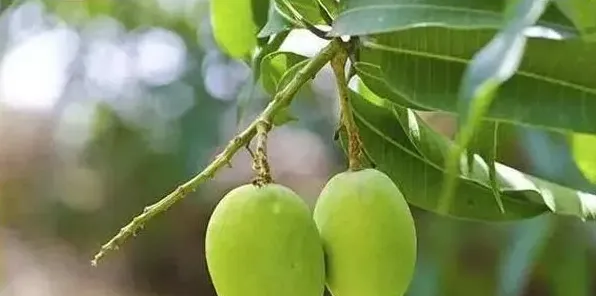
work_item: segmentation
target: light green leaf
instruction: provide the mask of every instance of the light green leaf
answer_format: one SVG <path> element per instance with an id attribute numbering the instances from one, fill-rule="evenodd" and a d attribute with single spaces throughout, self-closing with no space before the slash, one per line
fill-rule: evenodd
<path id="1" fill-rule="evenodd" d="M 556 40 L 541 38 L 528 38 L 525 54 L 515 75 L 502 85 L 487 113 L 487 117 L 494 120 L 521 123 L 556 130 L 573 130 L 577 132 L 596 133 L 596 117 L 591 115 L 596 107 L 596 67 L 585 67 L 596 63 L 596 43 L 585 43 L 578 39 Z M 458 113 L 459 86 L 465 70 L 476 52 L 493 38 L 495 30 L 481 30 L 467 31 L 444 28 L 416 28 L 403 31 L 380 35 L 362 42 L 368 49 L 361 52 L 360 57 L 363 62 L 380 61 L 380 67 L 387 83 L 393 91 L 400 94 L 406 99 L 429 109 Z"/>
<path id="2" fill-rule="evenodd" d="M 272 95 L 276 93 L 279 83 L 281 80 L 283 75 L 291 68 L 303 61 L 307 60 L 307 57 L 291 52 L 274 52 L 264 57 L 261 63 L 261 78 L 263 86 L 268 93 Z"/>
<path id="3" fill-rule="evenodd" d="M 574 159 L 578 167 L 584 176 L 592 183 L 596 184 L 596 136 L 588 134 L 573 134 L 571 137 L 571 145 Z"/>
<path id="4" fill-rule="evenodd" d="M 581 33 L 584 40 L 592 42 L 596 41 L 596 0 L 554 0 L 559 9 L 574 23 Z"/>
<path id="5" fill-rule="evenodd" d="M 386 100 L 369 95 L 366 99 L 352 91 L 351 100 L 357 125 L 367 153 L 378 168 L 388 174 L 402 191 L 410 204 L 432 212 L 438 212 L 438 206 L 444 175 L 444 160 L 454 144 L 427 126 L 413 111 L 402 108 Z M 466 168 L 466 160 L 462 158 L 462 173 L 458 178 L 459 182 L 453 203 L 446 215 L 463 219 L 494 221 L 514 220 L 533 217 L 549 210 L 557 214 L 574 216 L 584 219 L 596 219 L 596 196 L 575 191 L 522 173 L 499 163 L 496 164 L 497 181 L 506 213 L 501 212 L 494 199 L 487 166 L 481 158 L 475 157 L 473 172 Z"/>
<path id="6" fill-rule="evenodd" d="M 411 28 L 434 26 L 464 29 L 498 29 L 502 26 L 503 18 L 502 14 L 506 1 L 502 0 L 341 0 L 341 13 L 334 23 L 331 35 L 335 36 L 348 35 L 361 35 L 390 32 Z M 571 23 L 557 9 L 551 9 L 540 22 L 541 26 L 551 28 L 565 34 L 574 35 L 576 31 Z"/>
<path id="7" fill-rule="evenodd" d="M 212 0 L 210 4 L 211 16 L 214 37 L 216 42 L 223 52 L 234 58 L 247 58 L 251 52 L 257 45 L 256 34 L 258 29 L 253 18 L 253 2 L 250 0 Z"/>

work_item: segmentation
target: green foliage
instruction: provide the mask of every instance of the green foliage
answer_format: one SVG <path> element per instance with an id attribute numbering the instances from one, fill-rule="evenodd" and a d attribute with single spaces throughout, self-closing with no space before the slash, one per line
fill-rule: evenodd
<path id="1" fill-rule="evenodd" d="M 587 179 L 594 181 L 592 160 L 588 141 L 578 134 L 596 135 L 596 117 L 591 116 L 596 107 L 596 68 L 585 65 L 596 64 L 596 43 L 591 43 L 596 22 L 592 1 L 504 0 L 500 1 L 410 0 L 344 0 L 339 2 L 310 0 L 277 0 L 269 4 L 267 24 L 258 36 L 269 36 L 292 29 L 307 28 L 322 36 L 312 25 L 325 24 L 332 18 L 330 37 L 350 36 L 353 40 L 350 50 L 352 66 L 360 84 L 357 91 L 351 91 L 350 98 L 367 156 L 370 161 L 395 181 L 411 204 L 426 210 L 464 219 L 499 221 L 529 218 L 548 211 L 563 215 L 571 215 L 584 219 L 594 219 L 594 191 L 583 192 L 587 189 L 554 177 L 547 180 L 533 176 L 529 170 L 497 161 L 499 140 L 498 127 L 504 124 L 522 131 L 530 127 L 560 134 L 573 134 L 574 156 Z M 293 80 L 302 79 L 298 74 L 308 59 L 292 53 L 272 51 L 260 61 L 258 71 L 264 89 L 272 96 Z M 459 124 L 454 142 L 437 132 L 418 116 L 419 111 L 444 112 L 456 115 Z M 292 118 L 285 107 L 280 118 Z"/>
<path id="2" fill-rule="evenodd" d="M 444 163 L 453 144 L 443 136 L 432 130 L 413 112 L 382 99 L 373 97 L 369 94 L 366 99 L 353 92 L 352 102 L 362 138 L 368 154 L 379 169 L 387 173 L 399 186 L 409 203 L 426 210 L 437 212 L 445 168 Z M 492 221 L 505 221 L 533 217 L 549 210 L 562 215 L 572 215 L 584 219 L 593 219 L 596 208 L 583 196 L 570 189 L 527 175 L 498 163 L 494 178 L 499 189 L 498 194 L 502 200 L 504 212 L 501 212 L 500 206 L 496 199 L 487 163 L 476 157 L 472 163 L 474 169 L 468 168 L 459 177 L 460 185 L 457 190 L 453 205 L 447 214 L 453 217 L 464 219 Z"/>

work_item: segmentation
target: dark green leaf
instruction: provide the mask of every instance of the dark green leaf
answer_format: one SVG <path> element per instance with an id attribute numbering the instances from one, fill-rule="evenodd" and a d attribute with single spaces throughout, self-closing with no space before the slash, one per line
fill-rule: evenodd
<path id="1" fill-rule="evenodd" d="M 407 111 L 410 118 L 405 119 L 408 124 L 405 130 L 394 112 L 398 110 L 404 111 L 393 106 L 378 106 L 354 94 L 351 99 L 355 112 L 356 121 L 367 153 L 372 157 L 378 168 L 388 174 L 396 183 L 406 198 L 413 205 L 431 211 L 436 212 L 441 191 L 441 183 L 444 174 L 441 168 L 445 150 L 450 147 L 429 129 L 425 128 L 415 115 L 411 111 Z M 522 198 L 511 198 L 507 196 L 503 198 L 507 211 L 503 215 L 495 204 L 491 189 L 475 181 L 461 178 L 462 185 L 458 189 L 457 198 L 447 215 L 460 218 L 498 221 L 525 218 L 537 215 L 547 210 L 547 208 L 531 202 Z M 412 139 L 417 142 L 413 144 Z"/>
<path id="2" fill-rule="evenodd" d="M 394 92 L 386 83 L 383 77 L 380 67 L 370 63 L 359 62 L 354 65 L 358 76 L 361 80 L 369 89 L 382 98 L 387 99 L 403 107 L 414 108 L 421 110 L 425 110 L 425 108 L 414 104 L 398 93 Z"/>
<path id="3" fill-rule="evenodd" d="M 252 0 L 252 4 L 253 20 L 257 28 L 257 31 L 259 31 L 265 26 L 268 21 L 268 10 L 270 6 L 270 4 L 274 1 L 266 0 Z"/>
<path id="4" fill-rule="evenodd" d="M 567 129 L 579 132 L 596 133 L 596 117 L 591 115 L 596 107 L 596 67 L 585 67 L 596 63 L 596 43 L 583 43 L 580 39 L 556 40 L 541 38 L 528 38 L 525 56 L 522 60 L 519 69 L 513 77 L 502 85 L 487 113 L 487 117 L 496 120 L 521 123 L 557 130 Z M 375 50 L 363 50 L 360 55 L 362 61 L 380 61 L 380 67 L 387 83 L 395 93 L 402 94 L 407 100 L 430 109 L 456 113 L 460 81 L 467 66 L 476 52 L 493 38 L 495 30 L 482 30 L 466 31 L 443 28 L 417 28 L 388 34 L 382 34 L 376 38 L 364 41 L 364 45 Z"/>
<path id="5" fill-rule="evenodd" d="M 559 9 L 572 21 L 582 34 L 584 40 L 592 42 L 596 41 L 596 0 L 554 0 Z"/>
<path id="6" fill-rule="evenodd" d="M 481 121 L 491 103 L 497 88 L 517 72 L 518 67 L 523 56 L 526 42 L 524 31 L 535 23 L 545 10 L 548 1 L 542 0 L 514 0 L 508 11 L 508 18 L 504 28 L 477 53 L 472 58 L 464 74 L 460 94 L 460 105 L 459 110 L 461 127 L 460 132 L 469 128 L 470 136 L 473 132 L 472 127 Z"/>
<path id="7" fill-rule="evenodd" d="M 409 203 L 426 210 L 437 212 L 444 174 L 444 161 L 453 145 L 449 140 L 429 128 L 413 111 L 402 108 L 386 100 L 371 96 L 364 98 L 352 91 L 351 99 L 356 121 L 367 152 L 379 169 L 388 174 L 401 189 Z M 466 160 L 462 159 L 462 173 L 459 177 L 459 182 L 453 203 L 447 215 L 463 219 L 501 221 L 532 217 L 549 210 L 557 214 L 574 216 L 584 219 L 596 219 L 596 196 L 579 192 L 530 176 L 498 163 L 496 165 L 497 179 L 505 210 L 503 214 L 497 205 L 491 187 L 487 164 L 479 158 L 475 158 L 473 172 L 465 168 Z"/>
<path id="8" fill-rule="evenodd" d="M 332 32 L 333 36 L 350 35 L 362 35 L 388 32 L 417 27 L 437 26 L 464 29 L 499 29 L 502 25 L 503 18 L 502 14 L 506 1 L 501 0 L 375 0 L 341 0 L 341 13 L 334 23 Z M 570 22 L 555 9 L 551 9 L 539 23 L 543 26 L 551 28 L 564 33 L 573 35 L 576 31 Z"/>
<path id="9" fill-rule="evenodd" d="M 459 94 L 459 123 L 457 138 L 458 147 L 466 148 L 482 122 L 499 86 L 510 78 L 517 70 L 525 49 L 526 37 L 523 32 L 538 20 L 545 10 L 549 2 L 544 0 L 515 0 L 509 2 L 506 15 L 507 19 L 504 26 L 490 42 L 475 54 L 465 71 Z M 445 187 L 443 206 L 448 208 L 453 188 L 456 174 L 455 169 L 460 156 L 456 149 L 446 165 L 448 175 L 454 176 L 446 180 Z M 494 163 L 487 159 L 490 167 L 494 170 Z M 501 201 L 498 194 L 497 201 Z"/>
<path id="10" fill-rule="evenodd" d="M 263 86 L 268 93 L 272 95 L 276 93 L 279 83 L 286 72 L 295 65 L 303 61 L 307 60 L 307 57 L 290 52 L 274 52 L 264 57 L 261 63 L 261 79 Z"/>

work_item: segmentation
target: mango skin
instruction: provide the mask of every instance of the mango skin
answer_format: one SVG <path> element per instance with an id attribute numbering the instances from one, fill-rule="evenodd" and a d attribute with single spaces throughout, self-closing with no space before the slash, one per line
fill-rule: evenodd
<path id="1" fill-rule="evenodd" d="M 402 296 L 406 292 L 413 277 L 417 252 L 417 240 L 414 222 L 409 208 L 401 192 L 388 176 L 376 169 L 364 169 L 357 171 L 348 171 L 340 173 L 330 179 L 320 194 L 314 212 L 314 218 L 322 238 L 326 255 L 327 285 L 333 296 Z"/>
<path id="2" fill-rule="evenodd" d="M 323 247 L 315 224 L 312 218 L 312 211 L 300 197 L 289 188 L 276 184 L 269 184 L 259 188 L 251 184 L 247 184 L 230 191 L 217 205 L 208 223 L 205 243 L 206 260 L 211 279 L 218 296 L 320 296 L 324 294 L 325 280 L 325 271 Z"/>

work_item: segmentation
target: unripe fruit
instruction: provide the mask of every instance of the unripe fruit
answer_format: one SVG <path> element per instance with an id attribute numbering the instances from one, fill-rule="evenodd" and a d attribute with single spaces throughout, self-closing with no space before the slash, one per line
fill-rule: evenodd
<path id="1" fill-rule="evenodd" d="M 321 192 L 314 211 L 314 218 L 322 238 L 327 258 L 326 264 L 327 272 L 327 285 L 334 296 L 401 296 L 406 292 L 413 277 L 416 259 L 416 235 L 414 223 L 408 206 L 401 192 L 388 176 L 376 169 L 366 169 L 358 171 L 347 171 L 333 177 Z"/>
<path id="2" fill-rule="evenodd" d="M 206 236 L 206 257 L 208 269 L 217 294 L 222 296 L 322 296 L 325 287 L 324 255 L 321 241 L 310 210 L 304 201 L 290 189 L 281 185 L 271 184 L 260 187 L 249 184 L 238 187 L 227 194 L 219 203 L 213 213 L 208 224 Z"/>

